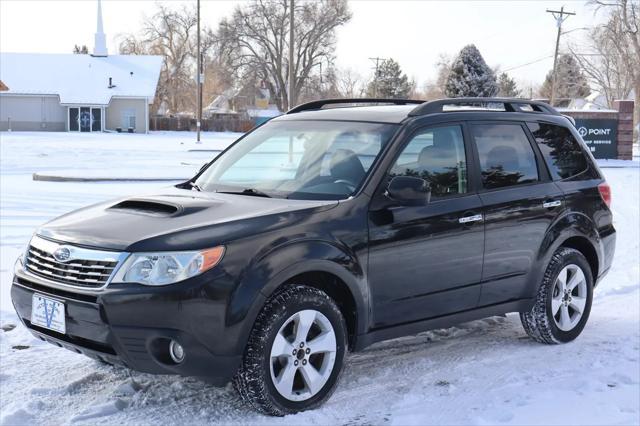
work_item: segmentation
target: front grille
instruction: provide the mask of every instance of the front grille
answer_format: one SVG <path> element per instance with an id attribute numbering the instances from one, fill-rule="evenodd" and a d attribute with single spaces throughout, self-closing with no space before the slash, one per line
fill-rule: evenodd
<path id="1" fill-rule="evenodd" d="M 105 252 L 65 246 L 73 251 L 74 256 L 65 261 L 59 261 L 53 256 L 54 250 L 64 246 L 38 237 L 34 237 L 29 247 L 26 258 L 26 267 L 31 273 L 56 282 L 86 288 L 99 288 L 105 286 L 117 265 L 117 253 Z"/>

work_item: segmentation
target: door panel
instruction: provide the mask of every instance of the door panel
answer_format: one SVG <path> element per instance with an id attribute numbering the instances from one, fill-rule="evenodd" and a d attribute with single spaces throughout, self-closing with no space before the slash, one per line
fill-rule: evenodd
<path id="1" fill-rule="evenodd" d="M 481 213 L 481 201 L 477 194 L 433 202 L 423 207 L 397 207 L 371 212 L 369 224 L 370 234 L 369 277 L 374 307 L 374 327 L 380 327 L 430 318 L 475 307 L 479 299 L 484 243 L 484 228 L 481 221 L 460 223 L 461 218 Z"/>
<path id="2" fill-rule="evenodd" d="M 482 294 L 480 302 L 481 306 L 518 299 L 526 296 L 528 274 L 535 262 L 547 230 L 563 208 L 563 194 L 553 182 L 542 183 L 511 188 L 479 194 L 484 206 L 485 230 L 485 256 L 484 261 Z M 560 201 L 560 206 L 545 208 L 543 203 Z"/>

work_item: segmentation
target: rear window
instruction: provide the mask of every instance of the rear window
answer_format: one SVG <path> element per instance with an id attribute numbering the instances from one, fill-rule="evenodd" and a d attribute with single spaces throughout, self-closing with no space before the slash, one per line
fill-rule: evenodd
<path id="1" fill-rule="evenodd" d="M 482 124 L 472 126 L 472 132 L 478 150 L 483 186 L 488 189 L 500 188 L 535 182 L 539 179 L 534 151 L 524 130 L 520 125 L 506 124 Z"/>
<path id="2" fill-rule="evenodd" d="M 536 140 L 540 150 L 547 164 L 554 179 L 566 179 L 581 173 L 588 168 L 588 163 L 584 153 L 579 143 L 567 128 L 551 124 L 541 123 L 527 123 Z"/>

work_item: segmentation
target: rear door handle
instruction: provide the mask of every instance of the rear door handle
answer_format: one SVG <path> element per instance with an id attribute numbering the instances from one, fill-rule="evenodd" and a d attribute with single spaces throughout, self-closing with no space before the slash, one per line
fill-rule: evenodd
<path id="1" fill-rule="evenodd" d="M 464 224 L 472 222 L 482 221 L 483 220 L 483 216 L 481 214 L 477 214 L 475 215 L 467 216 L 459 218 L 459 223 Z"/>
<path id="2" fill-rule="evenodd" d="M 562 202 L 559 200 L 555 200 L 551 201 L 548 201 L 543 203 L 543 208 L 552 208 L 561 206 Z"/>

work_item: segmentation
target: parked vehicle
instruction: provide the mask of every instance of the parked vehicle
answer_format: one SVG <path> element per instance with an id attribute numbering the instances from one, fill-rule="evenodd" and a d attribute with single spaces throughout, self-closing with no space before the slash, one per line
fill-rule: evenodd
<path id="1" fill-rule="evenodd" d="M 538 342 L 550 344 L 569 342 L 582 333 L 590 313 L 594 288 L 611 266 L 615 243 L 610 188 L 572 123 L 547 104 L 517 99 L 472 98 L 420 102 L 400 100 L 325 100 L 302 105 L 246 134 L 204 167 L 192 180 L 153 194 L 101 203 L 62 216 L 40 227 L 16 265 L 11 294 L 18 316 L 36 337 L 97 359 L 145 372 L 204 377 L 218 386 L 232 380 L 240 395 L 256 409 L 275 416 L 319 407 L 335 389 L 348 350 L 359 351 L 376 342 L 494 315 L 518 312 L 526 333 Z"/>

